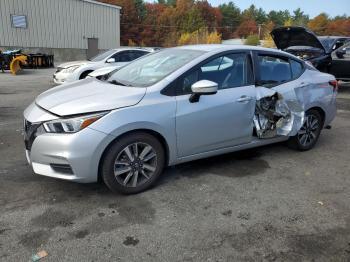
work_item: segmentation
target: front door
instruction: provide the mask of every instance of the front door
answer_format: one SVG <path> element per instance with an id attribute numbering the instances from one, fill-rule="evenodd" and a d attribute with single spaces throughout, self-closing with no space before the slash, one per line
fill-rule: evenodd
<path id="1" fill-rule="evenodd" d="M 253 124 L 253 119 L 255 104 L 255 86 L 252 84 L 253 80 L 250 59 L 249 55 L 244 53 L 234 53 L 217 57 L 199 66 L 179 79 L 177 86 L 178 90 L 177 101 L 176 124 L 178 156 L 183 157 L 242 144 L 248 143 L 252 140 Z M 209 80 L 218 83 L 219 89 L 217 93 L 213 95 L 205 95 L 201 96 L 198 102 L 192 103 L 189 100 L 191 89 L 191 85 L 200 80 Z"/>
<path id="2" fill-rule="evenodd" d="M 98 38 L 90 38 L 86 39 L 88 40 L 88 46 L 87 55 L 87 59 L 90 59 L 98 54 Z"/>

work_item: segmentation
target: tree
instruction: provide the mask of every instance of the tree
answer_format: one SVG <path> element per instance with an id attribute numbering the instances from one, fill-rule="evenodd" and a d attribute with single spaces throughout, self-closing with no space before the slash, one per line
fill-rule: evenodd
<path id="1" fill-rule="evenodd" d="M 286 21 L 291 19 L 291 16 L 288 10 L 284 10 L 286 11 L 270 11 L 268 15 L 267 14 L 268 19 L 274 23 L 276 27 L 282 26 L 284 25 Z"/>
<path id="2" fill-rule="evenodd" d="M 231 38 L 236 30 L 240 24 L 242 19 L 240 9 L 232 2 L 231 2 L 219 5 L 219 9 L 222 15 L 222 27 L 221 31 L 224 39 L 226 39 Z"/>
<path id="3" fill-rule="evenodd" d="M 242 14 L 244 20 L 248 19 L 253 20 L 255 20 L 258 24 L 262 24 L 266 22 L 267 20 L 267 16 L 265 12 L 262 8 L 257 9 L 255 6 L 256 5 L 251 5 L 248 9 L 244 10 Z"/>
<path id="4" fill-rule="evenodd" d="M 158 0 L 159 5 L 160 4 L 164 4 L 170 6 L 175 6 L 176 4 L 176 0 Z"/>
<path id="5" fill-rule="evenodd" d="M 184 12 L 184 13 L 181 20 L 180 21 L 180 31 L 183 32 L 193 32 L 205 26 L 204 20 L 202 18 L 201 14 L 199 10 L 193 7 L 188 10 L 189 11 Z"/>
<path id="6" fill-rule="evenodd" d="M 299 8 L 293 11 L 293 25 L 298 26 L 306 26 L 309 20 L 309 16 L 304 14 L 304 12 Z"/>
<path id="7" fill-rule="evenodd" d="M 266 47 L 271 48 L 275 47 L 275 44 L 273 39 L 270 33 L 275 27 L 275 25 L 273 21 L 269 21 L 268 24 L 267 22 L 263 28 L 263 46 Z"/>
<path id="8" fill-rule="evenodd" d="M 201 16 L 206 26 L 206 27 L 210 30 L 208 31 L 215 30 L 215 28 L 220 27 L 222 23 L 222 15 L 218 8 L 215 8 L 211 6 L 208 2 L 209 1 L 203 0 L 205 1 L 199 1 L 195 3 L 195 8 L 199 10 Z"/>
<path id="9" fill-rule="evenodd" d="M 242 22 L 237 29 L 235 33 L 238 37 L 243 38 L 245 38 L 249 36 L 250 35 L 254 35 L 258 33 L 258 28 L 256 22 L 253 20 L 249 19 Z"/>
<path id="10" fill-rule="evenodd" d="M 308 28 L 314 32 L 319 35 L 324 35 L 327 28 L 327 26 L 329 22 L 329 18 L 327 14 L 323 13 L 322 13 L 317 16 L 309 21 L 307 25 L 308 25 Z"/>
<path id="11" fill-rule="evenodd" d="M 325 34 L 328 35 L 339 35 L 350 36 L 350 20 L 349 18 L 347 19 L 340 19 L 334 20 L 329 22 L 325 31 Z"/>

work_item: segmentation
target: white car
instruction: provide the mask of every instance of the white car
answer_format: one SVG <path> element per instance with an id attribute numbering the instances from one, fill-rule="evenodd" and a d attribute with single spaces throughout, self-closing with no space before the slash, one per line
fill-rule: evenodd
<path id="1" fill-rule="evenodd" d="M 75 81 L 86 78 L 88 74 L 100 68 L 112 66 L 117 68 L 121 67 L 138 58 L 149 53 L 154 51 L 156 49 L 150 48 L 120 48 L 116 49 L 112 49 L 102 53 L 96 56 L 90 60 L 82 61 L 75 61 L 62 64 L 58 66 L 57 70 L 53 76 L 54 84 L 60 84 L 69 83 Z"/>
<path id="2" fill-rule="evenodd" d="M 109 66 L 98 69 L 88 74 L 87 78 L 97 78 L 99 79 L 104 76 L 122 67 L 123 66 L 117 65 L 113 65 L 115 66 Z"/>

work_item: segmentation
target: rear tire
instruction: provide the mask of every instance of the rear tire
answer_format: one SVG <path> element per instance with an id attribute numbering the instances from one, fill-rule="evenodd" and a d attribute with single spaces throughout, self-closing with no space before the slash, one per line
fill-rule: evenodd
<path id="1" fill-rule="evenodd" d="M 309 150 L 313 148 L 317 142 L 321 132 L 323 125 L 323 120 L 320 114 L 317 110 L 312 109 L 308 111 L 307 111 L 305 115 L 305 121 L 303 125 L 296 136 L 291 137 L 288 141 L 288 146 L 291 148 L 301 151 L 305 151 Z"/>
<path id="2" fill-rule="evenodd" d="M 141 132 L 136 132 L 117 139 L 107 151 L 102 162 L 101 175 L 104 182 L 112 191 L 125 194 L 133 194 L 141 192 L 153 186 L 162 172 L 164 167 L 165 159 L 165 153 L 162 144 L 153 136 L 149 134 Z"/>

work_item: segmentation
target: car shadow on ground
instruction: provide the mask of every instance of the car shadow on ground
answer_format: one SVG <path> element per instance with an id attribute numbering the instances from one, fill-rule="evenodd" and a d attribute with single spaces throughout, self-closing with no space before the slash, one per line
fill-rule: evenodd
<path id="1" fill-rule="evenodd" d="M 183 177 L 194 178 L 210 174 L 213 175 L 235 178 L 260 175 L 270 168 L 269 163 L 263 159 L 264 151 L 267 153 L 275 148 L 284 148 L 284 142 L 270 145 L 235 152 L 189 162 L 166 168 L 157 185 L 164 185 L 171 182 L 171 181 L 179 179 Z"/>

